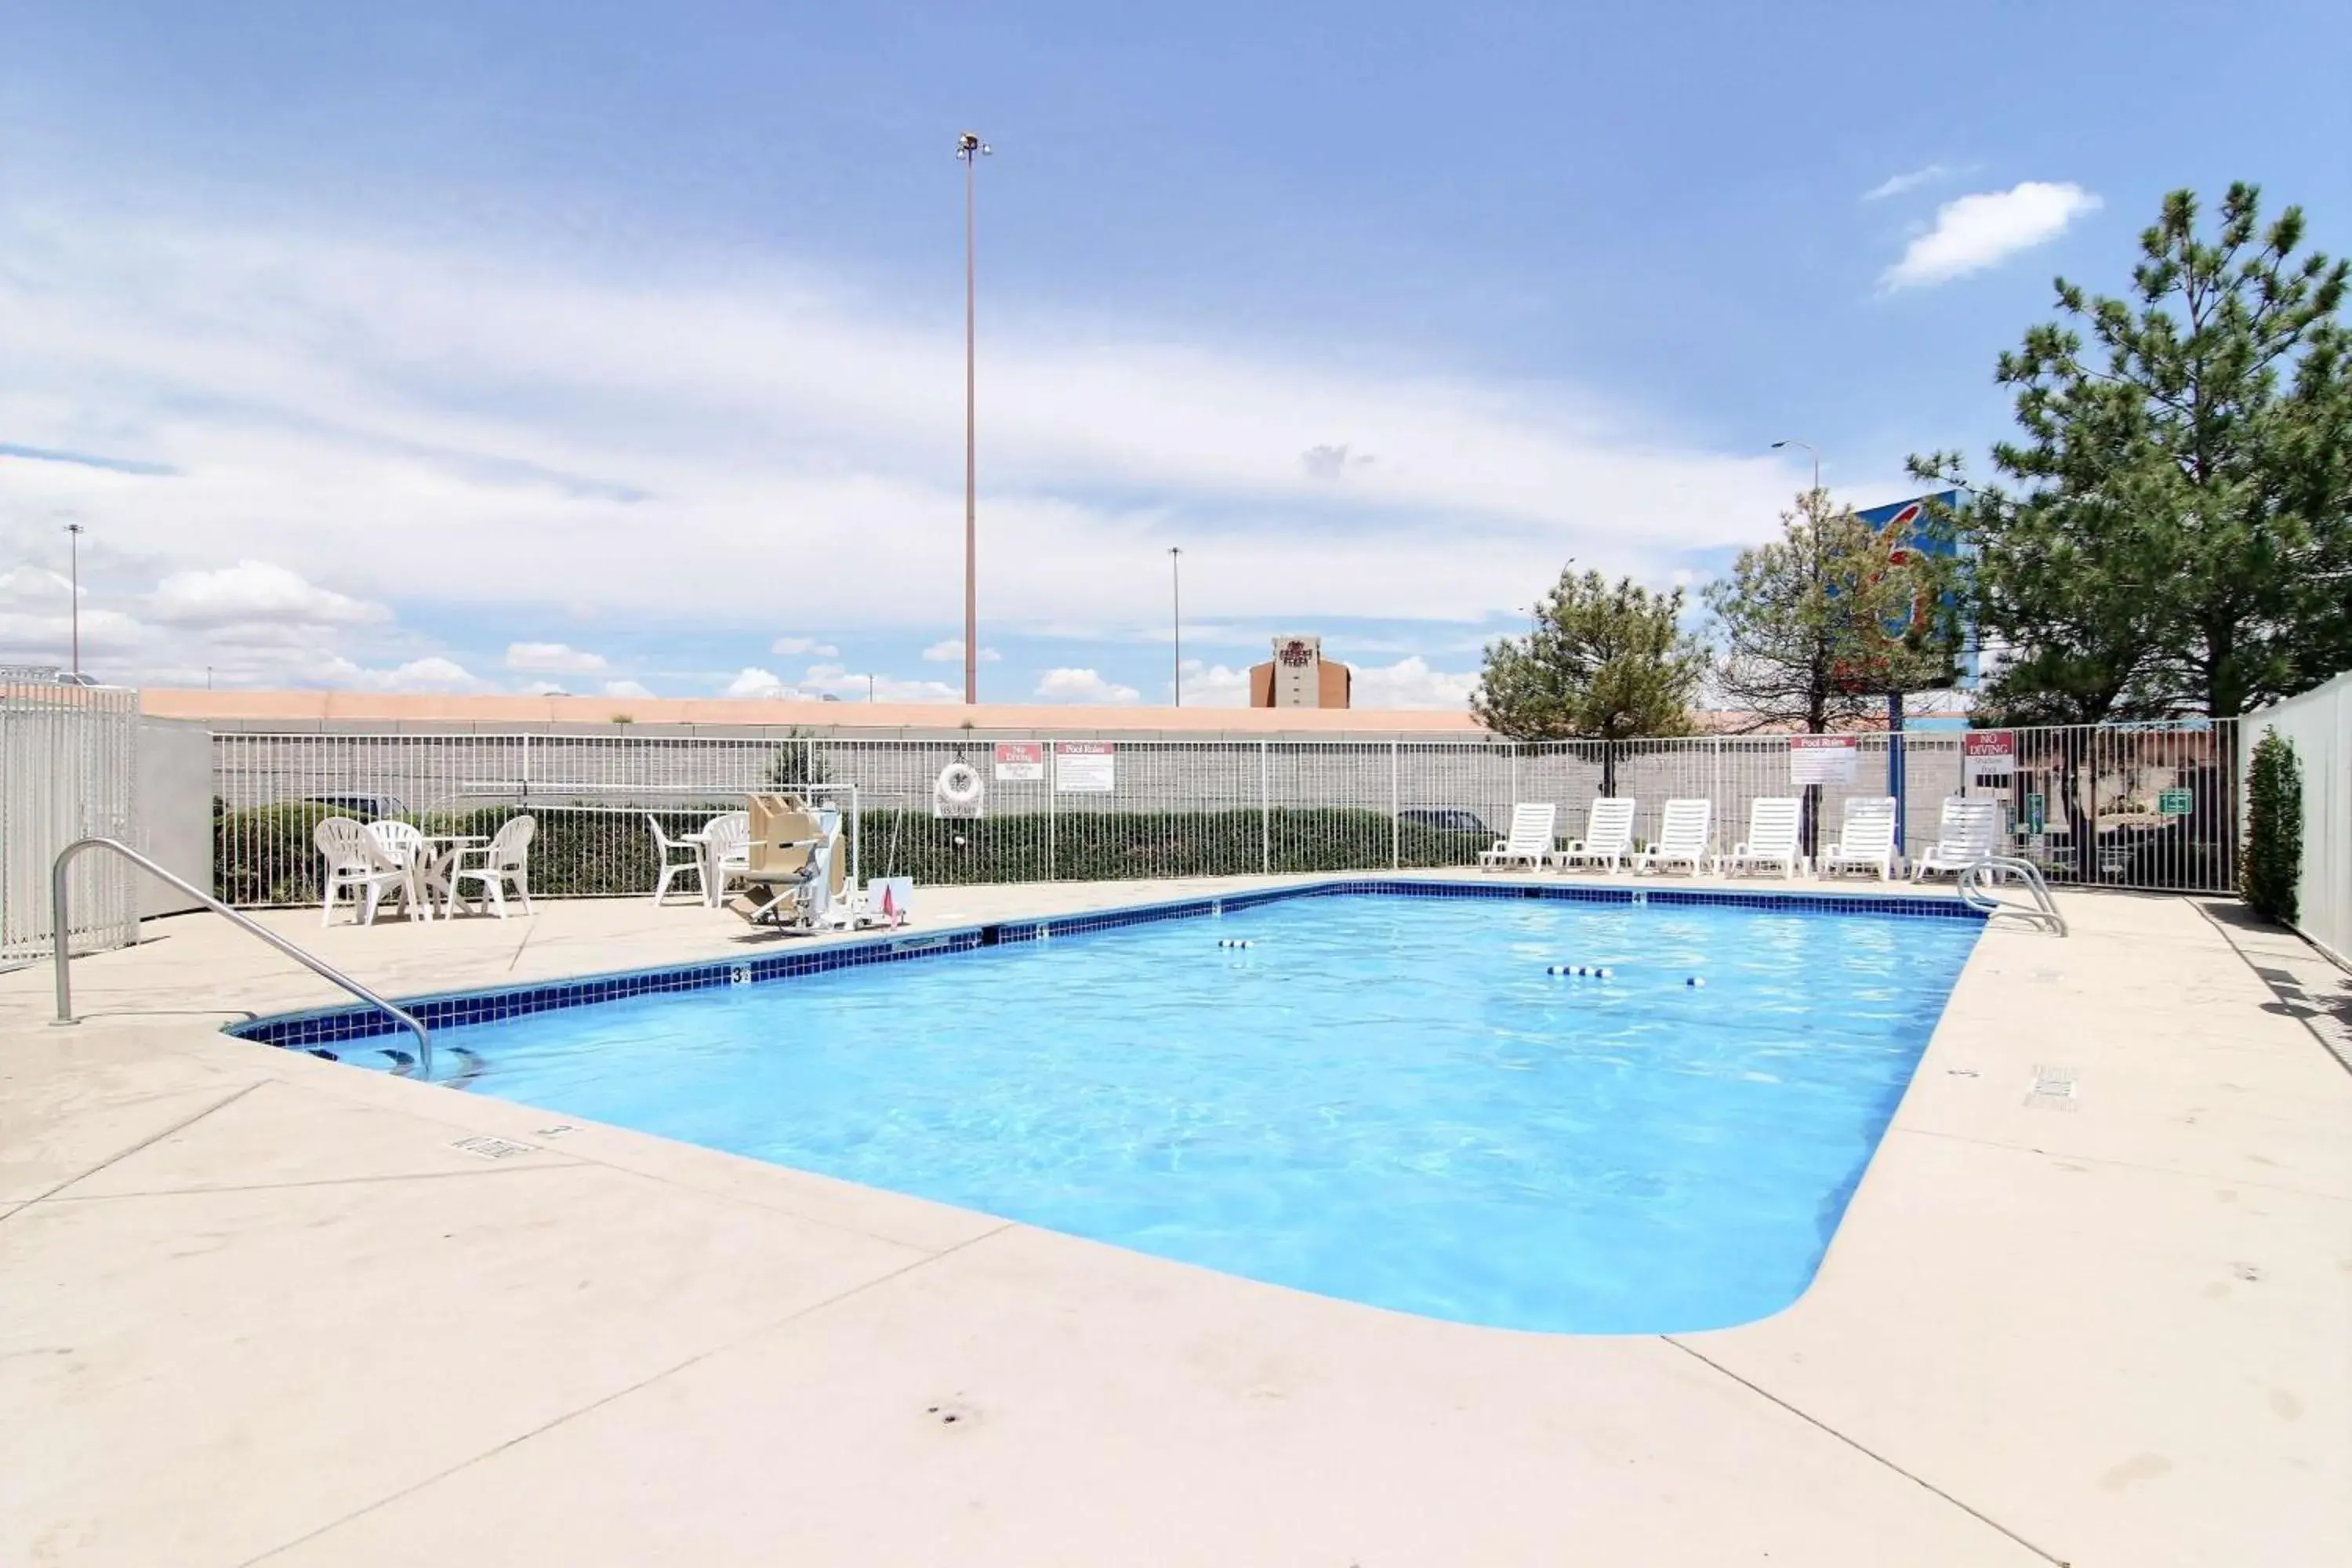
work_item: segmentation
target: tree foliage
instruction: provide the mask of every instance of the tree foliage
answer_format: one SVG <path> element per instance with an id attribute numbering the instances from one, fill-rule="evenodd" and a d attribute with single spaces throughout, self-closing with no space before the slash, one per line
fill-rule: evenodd
<path id="1" fill-rule="evenodd" d="M 2263 917 L 2291 925 L 2298 915 L 2298 887 L 2302 866 L 2303 807 L 2300 763 L 2291 742 L 2268 727 L 2254 749 L 2248 778 L 2247 842 L 2242 863 L 2242 890 L 2249 907 Z"/>
<path id="2" fill-rule="evenodd" d="M 1625 578 L 1611 587 L 1597 572 L 1575 573 L 1572 563 L 1536 608 L 1534 627 L 1526 637 L 1502 638 L 1487 647 L 1481 679 L 1471 699 L 1472 714 L 1491 731 L 1517 740 L 1621 739 L 1688 734 L 1692 728 L 1690 705 L 1707 668 L 1706 650 L 1680 624 L 1685 603 L 1682 589 L 1654 594 Z"/>
<path id="3" fill-rule="evenodd" d="M 1996 381 L 2014 389 L 2019 437 L 1993 447 L 1992 466 L 2015 487 L 1975 490 L 1967 525 L 1977 544 L 1973 602 L 1982 637 L 2007 657 L 1987 689 L 1987 707 L 2011 721 L 2086 721 L 2196 711 L 2224 717 L 2308 686 L 2352 662 L 2352 375 L 2339 310 L 2347 285 L 2347 264 L 2301 250 L 2305 219 L 2294 206 L 2263 227 L 2256 187 L 2237 184 L 2225 195 L 2213 238 L 2200 238 L 2193 193 L 2174 191 L 2141 239 L 2129 300 L 2093 295 L 2062 278 L 2054 284 L 2062 321 L 2035 326 L 1997 363 Z M 1944 484 L 1963 483 L 1959 457 L 1939 452 L 1910 460 L 1915 475 Z"/>
<path id="4" fill-rule="evenodd" d="M 1811 489 L 1781 515 L 1782 537 L 1741 552 L 1731 574 L 1706 590 L 1724 645 L 1717 681 L 1726 700 L 1750 713 L 1755 729 L 1795 724 L 1816 733 L 1884 712 L 1885 693 L 1947 683 L 1955 641 L 1945 603 L 1949 564 L 1878 532 L 1847 508 L 1832 508 L 1825 490 Z"/>

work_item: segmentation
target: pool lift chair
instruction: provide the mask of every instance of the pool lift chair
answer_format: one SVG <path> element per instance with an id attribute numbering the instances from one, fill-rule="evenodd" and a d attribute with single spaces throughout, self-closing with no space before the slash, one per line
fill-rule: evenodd
<path id="1" fill-rule="evenodd" d="M 833 807 L 815 807 L 796 795 L 763 794 L 750 796 L 748 868 L 738 873 L 745 891 L 728 905 L 752 924 L 804 934 L 899 923 L 904 915 L 885 892 L 883 910 L 870 907 L 867 898 L 845 888 L 846 865 L 842 851 L 842 813 Z"/>

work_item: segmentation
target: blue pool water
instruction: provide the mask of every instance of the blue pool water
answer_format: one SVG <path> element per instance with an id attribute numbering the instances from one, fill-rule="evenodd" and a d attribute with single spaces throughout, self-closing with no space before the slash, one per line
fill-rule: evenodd
<path id="1" fill-rule="evenodd" d="M 1319 898 L 740 987 L 645 996 L 444 1031 L 439 1040 L 481 1058 L 478 1091 L 922 1196 L 1266 1281 L 1440 1318 L 1529 1330 L 1657 1332 L 1728 1326 L 1783 1309 L 1805 1289 L 1979 932 L 1976 921 L 1704 907 L 1356 896 Z M 1561 961 L 1612 968 L 1607 981 L 1547 975 Z"/>

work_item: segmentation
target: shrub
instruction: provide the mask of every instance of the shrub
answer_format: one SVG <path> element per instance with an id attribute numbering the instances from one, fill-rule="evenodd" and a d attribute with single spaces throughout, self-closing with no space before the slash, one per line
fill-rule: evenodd
<path id="1" fill-rule="evenodd" d="M 2242 891 L 2251 910 L 2267 919 L 2290 926 L 2298 915 L 2297 886 L 2302 864 L 2303 809 L 2300 767 L 2294 746 L 2273 728 L 2267 728 L 2253 752 L 2248 784 L 2247 842 L 2242 867 Z"/>
<path id="2" fill-rule="evenodd" d="M 1470 864 L 1492 841 L 1482 834 L 1446 831 L 1367 808 L 1248 806 L 1218 810 L 1032 812 L 969 819 L 935 819 L 927 810 L 883 808 L 860 813 L 860 869 L 865 875 L 906 874 L 928 885 L 1150 879 L 1278 872 L 1372 871 Z M 536 805 L 537 829 L 529 856 L 532 893 L 575 897 L 646 895 L 656 883 L 656 858 L 643 813 Z M 320 898 L 322 863 L 312 840 L 319 821 L 347 811 L 311 802 L 216 813 L 215 864 L 218 895 L 236 904 L 297 904 Z M 524 808 L 509 805 L 410 816 L 425 832 L 488 836 Z M 667 833 L 688 832 L 734 803 L 657 809 Z"/>

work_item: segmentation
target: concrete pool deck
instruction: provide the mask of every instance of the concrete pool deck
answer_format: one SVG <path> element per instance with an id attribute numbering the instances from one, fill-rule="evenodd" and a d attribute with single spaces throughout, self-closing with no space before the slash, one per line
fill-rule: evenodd
<path id="1" fill-rule="evenodd" d="M 2352 1561 L 2352 1082 L 2321 1035 L 2345 977 L 2199 900 L 2062 893 L 2071 939 L 1994 929 L 1980 942 L 1811 1289 L 1788 1311 L 1738 1329 L 1686 1336 L 1566 1337 L 1467 1328 L 1300 1294 L 916 1200 L 221 1037 L 225 1017 L 336 1002 L 332 989 L 211 916 L 155 922 L 140 948 L 76 962 L 79 1027 L 50 1028 L 46 967 L 0 976 L 0 1563 L 140 1564 L 688 1563 L 1913 1564 L 2331 1564 Z M 320 930 L 315 910 L 269 920 L 390 996 L 747 952 L 731 915 L 633 902 L 546 903 L 534 919 Z M 1308 878 L 922 890 L 926 929 Z M 463 1143 L 485 1134 L 523 1149 L 494 1159 Z"/>

